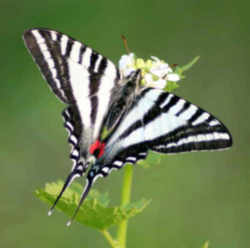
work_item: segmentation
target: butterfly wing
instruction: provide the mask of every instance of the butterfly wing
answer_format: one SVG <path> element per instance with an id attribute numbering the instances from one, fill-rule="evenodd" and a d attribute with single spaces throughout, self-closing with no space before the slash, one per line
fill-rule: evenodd
<path id="1" fill-rule="evenodd" d="M 43 29 L 29 29 L 24 34 L 24 40 L 27 47 L 49 85 L 58 98 L 70 106 L 63 111 L 64 124 L 70 135 L 68 140 L 73 146 L 71 153 L 71 157 L 74 163 L 72 171 L 65 183 L 63 191 L 67 188 L 73 179 L 86 171 L 87 163 L 86 161 L 89 155 L 89 146 L 96 140 L 100 134 L 104 120 L 112 101 L 111 97 L 114 91 L 118 88 L 121 80 L 120 73 L 113 63 L 100 54 L 78 41 L 62 33 L 53 30 Z"/>
<path id="2" fill-rule="evenodd" d="M 107 146 L 103 160 L 114 158 L 119 154 L 123 154 L 127 153 L 125 161 L 123 158 L 122 162 L 136 162 L 140 156 L 140 149 L 144 155 L 146 149 L 164 153 L 176 153 L 203 150 L 213 150 L 226 148 L 232 146 L 232 138 L 226 127 L 217 119 L 212 115 L 193 104 L 173 94 L 150 88 L 145 88 L 136 99 L 130 110 L 117 127 L 114 133 L 106 140 Z"/>
<path id="3" fill-rule="evenodd" d="M 80 142 L 81 138 L 82 124 L 79 118 L 79 116 L 77 112 L 77 109 L 72 106 L 68 106 L 62 113 L 62 114 L 64 121 L 64 126 L 68 132 L 68 142 L 72 145 L 72 149 L 70 155 L 71 160 L 72 158 L 73 164 L 72 170 L 73 170 L 78 166 L 80 158 Z"/>

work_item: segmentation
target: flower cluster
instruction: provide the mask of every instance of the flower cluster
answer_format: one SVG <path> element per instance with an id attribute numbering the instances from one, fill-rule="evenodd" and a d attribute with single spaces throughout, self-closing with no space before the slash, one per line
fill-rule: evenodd
<path id="1" fill-rule="evenodd" d="M 119 62 L 119 68 L 124 77 L 129 76 L 131 72 L 137 70 L 137 69 L 141 69 L 142 81 L 142 85 L 149 87 L 153 87 L 155 88 L 162 89 L 166 88 L 168 82 L 176 82 L 180 80 L 180 75 L 174 72 L 172 68 L 166 63 L 158 58 L 153 56 L 149 60 L 145 61 L 141 58 L 137 58 L 133 53 L 130 53 L 130 54 L 122 56 Z"/>

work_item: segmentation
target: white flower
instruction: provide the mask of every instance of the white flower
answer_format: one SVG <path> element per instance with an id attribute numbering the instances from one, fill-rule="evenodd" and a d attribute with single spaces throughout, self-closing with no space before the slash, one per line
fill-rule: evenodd
<path id="1" fill-rule="evenodd" d="M 164 62 L 159 60 L 160 59 L 154 56 L 151 56 L 151 57 L 153 60 L 152 66 L 150 70 L 150 72 L 157 76 L 162 78 L 168 74 L 170 72 L 172 72 L 172 70 L 167 63 Z"/>
<path id="2" fill-rule="evenodd" d="M 180 80 L 180 76 L 178 74 L 174 73 L 169 73 L 167 76 L 167 80 L 169 81 L 176 82 Z"/>
<path id="3" fill-rule="evenodd" d="M 163 79 L 153 80 L 153 75 L 151 73 L 147 73 L 146 75 L 145 73 L 144 79 L 146 83 L 147 88 L 148 87 L 151 87 L 160 89 L 164 89 L 167 83 L 167 81 Z"/>
<path id="4" fill-rule="evenodd" d="M 122 73 L 125 77 L 131 74 L 131 72 L 136 70 L 135 65 L 135 55 L 132 53 L 131 53 L 127 55 L 123 55 L 119 61 L 119 68 Z"/>
<path id="5" fill-rule="evenodd" d="M 136 56 L 132 53 L 131 53 L 127 55 L 123 55 L 119 61 L 119 68 L 123 76 L 125 77 L 129 76 L 132 72 L 138 69 L 142 70 L 141 71 L 142 79 L 142 85 L 155 88 L 162 89 L 166 88 L 168 81 L 175 82 L 176 82 L 180 80 L 180 76 L 178 74 L 174 73 L 171 67 L 165 62 L 156 57 L 152 56 L 150 60 L 144 61 L 144 60 L 140 58 L 136 58 Z"/>

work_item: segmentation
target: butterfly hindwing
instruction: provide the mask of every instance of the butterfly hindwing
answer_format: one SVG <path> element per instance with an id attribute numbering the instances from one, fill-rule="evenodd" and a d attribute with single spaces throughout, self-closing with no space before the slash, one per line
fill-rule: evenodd
<path id="1" fill-rule="evenodd" d="M 72 106 L 68 106 L 62 113 L 62 114 L 64 121 L 64 126 L 67 130 L 69 135 L 68 136 L 68 142 L 72 145 L 72 149 L 70 155 L 71 160 L 72 158 L 73 164 L 72 171 L 76 167 L 79 162 L 81 156 L 80 155 L 81 151 L 80 144 L 81 140 L 82 124 L 80 120 L 79 115 L 77 111 L 77 109 Z"/>

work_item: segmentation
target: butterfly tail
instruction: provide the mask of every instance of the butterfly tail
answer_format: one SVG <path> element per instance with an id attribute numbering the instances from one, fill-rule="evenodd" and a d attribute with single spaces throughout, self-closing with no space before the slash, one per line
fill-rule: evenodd
<path id="1" fill-rule="evenodd" d="M 69 221 L 68 221 L 66 225 L 68 226 L 72 225 L 71 224 L 75 218 L 83 202 L 86 198 L 93 184 L 93 180 L 88 180 L 90 179 L 86 178 L 86 183 L 80 199 L 80 201 L 73 215 Z"/>
<path id="2" fill-rule="evenodd" d="M 80 162 L 79 166 L 75 166 L 77 167 L 72 171 L 71 172 L 68 176 L 61 190 L 54 203 L 50 209 L 48 213 L 49 216 L 52 215 L 54 209 L 56 205 L 62 196 L 65 191 L 71 184 L 75 179 L 81 176 L 85 171 L 81 169 L 84 168 Z"/>
<path id="3" fill-rule="evenodd" d="M 90 169 L 86 178 L 86 183 L 82 193 L 81 196 L 79 203 L 71 219 L 67 222 L 67 226 L 70 226 L 73 221 L 75 218 L 81 206 L 88 195 L 88 194 L 94 183 L 97 179 L 98 177 L 102 177 L 104 176 L 103 172 L 100 171 L 102 170 L 96 170 L 92 168 L 93 169 Z M 97 167 L 99 166 L 97 165 L 96 165 Z"/>

